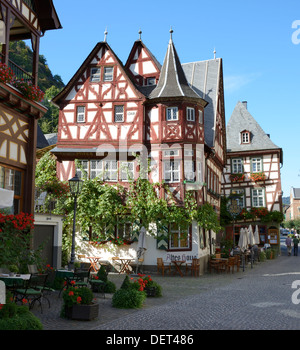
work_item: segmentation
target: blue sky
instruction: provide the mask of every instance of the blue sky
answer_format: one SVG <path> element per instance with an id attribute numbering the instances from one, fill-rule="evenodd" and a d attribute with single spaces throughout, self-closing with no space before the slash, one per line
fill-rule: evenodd
<path id="1" fill-rule="evenodd" d="M 216 56 L 223 59 L 226 120 L 227 123 L 237 102 L 248 100 L 248 110 L 276 145 L 283 149 L 283 166 L 281 170 L 283 196 L 289 196 L 291 186 L 300 188 L 300 151 L 299 147 L 300 127 L 300 27 L 300 0 L 273 1 L 269 0 L 253 0 L 249 1 L 223 0 L 206 1 L 198 0 L 153 0 L 149 1 L 127 0 L 111 0 L 107 2 L 99 0 L 53 0 L 63 29 L 46 32 L 45 36 L 41 39 L 40 54 L 44 55 L 52 72 L 61 76 L 65 84 L 69 81 L 96 44 L 104 39 L 104 32 L 106 28 L 108 32 L 107 41 L 122 62 L 125 63 L 134 42 L 139 36 L 137 31 L 142 30 L 142 40 L 162 65 L 170 36 L 169 32 L 171 25 L 173 30 L 173 40 L 182 63 L 211 59 L 216 48 Z"/>

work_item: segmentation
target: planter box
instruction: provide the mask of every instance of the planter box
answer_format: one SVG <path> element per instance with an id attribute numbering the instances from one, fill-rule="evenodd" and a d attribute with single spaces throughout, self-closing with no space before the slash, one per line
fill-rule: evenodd
<path id="1" fill-rule="evenodd" d="M 147 289 L 147 286 L 144 290 L 146 293 L 148 298 L 149 297 L 155 297 L 156 295 L 156 288 L 154 287 L 148 287 Z"/>
<path id="2" fill-rule="evenodd" d="M 65 307 L 65 314 L 66 318 L 76 320 L 91 320 L 98 317 L 99 311 L 99 304 L 97 303 L 93 303 L 90 305 L 74 305 L 71 307 Z"/>

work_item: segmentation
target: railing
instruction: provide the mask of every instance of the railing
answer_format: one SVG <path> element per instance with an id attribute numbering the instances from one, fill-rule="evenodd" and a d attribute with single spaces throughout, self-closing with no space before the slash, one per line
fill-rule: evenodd
<path id="1" fill-rule="evenodd" d="M 8 64 L 9 68 L 11 68 L 17 80 L 23 79 L 28 82 L 29 81 L 33 82 L 33 76 L 28 73 L 23 69 L 12 61 L 10 60 L 8 60 Z M 0 55 L 2 59 L 2 62 L 4 62 L 4 56 L 1 52 Z"/>

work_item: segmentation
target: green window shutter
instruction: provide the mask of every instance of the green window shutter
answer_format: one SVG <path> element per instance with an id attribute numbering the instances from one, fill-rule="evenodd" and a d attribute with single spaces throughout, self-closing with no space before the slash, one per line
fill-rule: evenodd
<path id="1" fill-rule="evenodd" d="M 157 249 L 163 250 L 167 250 L 168 249 L 169 237 L 169 231 L 168 227 L 157 222 Z"/>

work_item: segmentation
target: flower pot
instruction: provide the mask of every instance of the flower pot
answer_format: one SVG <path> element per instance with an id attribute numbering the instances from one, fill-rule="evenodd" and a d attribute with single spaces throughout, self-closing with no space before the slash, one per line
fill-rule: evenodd
<path id="1" fill-rule="evenodd" d="M 89 305 L 84 305 L 76 304 L 70 307 L 66 306 L 65 309 L 65 317 L 69 319 L 78 320 L 87 320 L 85 321 L 91 320 L 98 317 L 99 311 L 99 304 L 97 303 L 93 303 Z"/>
<path id="2" fill-rule="evenodd" d="M 154 287 L 147 287 L 143 290 L 146 292 L 148 298 L 149 297 L 155 297 L 156 295 L 156 288 Z"/>

